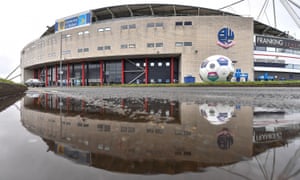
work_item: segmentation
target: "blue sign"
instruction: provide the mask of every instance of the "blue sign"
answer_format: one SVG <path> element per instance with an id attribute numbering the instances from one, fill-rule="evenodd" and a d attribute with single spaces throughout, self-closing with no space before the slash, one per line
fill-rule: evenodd
<path id="1" fill-rule="evenodd" d="M 217 44 L 222 47 L 227 49 L 227 48 L 231 47 L 236 43 L 233 41 L 235 37 L 234 33 L 230 28 L 226 27 L 224 28 L 222 28 L 218 33 L 218 40 Z"/>
<path id="2" fill-rule="evenodd" d="M 228 60 L 222 57 L 221 56 L 218 60 L 217 58 L 217 62 L 218 62 L 220 66 L 228 66 Z"/>
<path id="3" fill-rule="evenodd" d="M 91 22 L 91 14 L 89 11 L 88 13 L 78 14 L 80 15 L 75 15 L 66 19 L 63 19 L 56 21 L 55 26 L 55 32 L 60 31 L 77 27 L 85 25 L 89 25 Z"/>

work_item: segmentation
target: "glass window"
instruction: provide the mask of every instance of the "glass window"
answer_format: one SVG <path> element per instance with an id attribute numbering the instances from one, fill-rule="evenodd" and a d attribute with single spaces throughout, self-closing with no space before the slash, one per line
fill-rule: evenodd
<path id="1" fill-rule="evenodd" d="M 102 51 L 103 50 L 103 46 L 98 46 L 97 49 L 98 51 Z"/>
<path id="2" fill-rule="evenodd" d="M 183 42 L 176 42 L 175 45 L 176 47 L 180 47 L 183 46 Z"/>
<path id="3" fill-rule="evenodd" d="M 83 51 L 85 52 L 89 52 L 89 48 L 84 48 Z"/>
<path id="4" fill-rule="evenodd" d="M 128 29 L 128 25 L 122 25 L 121 27 L 121 31 L 122 30 Z"/>
<path id="5" fill-rule="evenodd" d="M 104 50 L 111 50 L 111 46 L 104 46 Z"/>
<path id="6" fill-rule="evenodd" d="M 117 62 L 109 62 L 105 63 L 105 78 L 106 82 L 115 83 L 121 83 L 121 79 L 122 65 L 120 61 L 115 61 Z"/>
<path id="7" fill-rule="evenodd" d="M 156 22 L 156 27 L 163 27 L 163 23 L 162 22 L 158 22 L 157 24 Z"/>
<path id="8" fill-rule="evenodd" d="M 156 43 L 156 47 L 163 47 L 163 43 Z"/>
<path id="9" fill-rule="evenodd" d="M 128 47 L 128 45 L 126 44 L 121 44 L 121 49 L 127 49 Z"/>
<path id="10" fill-rule="evenodd" d="M 147 27 L 150 28 L 154 27 L 154 23 L 149 23 L 148 22 Z"/>
<path id="11" fill-rule="evenodd" d="M 182 26 L 183 24 L 183 22 L 181 21 L 175 22 L 175 25 L 178 26 Z"/>
<path id="12" fill-rule="evenodd" d="M 294 69 L 300 70 L 300 64 L 294 64 Z"/>
<path id="13" fill-rule="evenodd" d="M 129 27 L 129 29 L 136 29 L 136 24 L 130 24 Z"/>
<path id="14" fill-rule="evenodd" d="M 270 52 L 275 52 L 276 50 L 276 48 L 272 47 L 267 47 L 267 51 Z"/>
<path id="15" fill-rule="evenodd" d="M 80 53 L 84 50 L 82 48 L 78 48 L 78 53 Z"/>
<path id="16" fill-rule="evenodd" d="M 185 21 L 184 24 L 186 26 L 191 26 L 192 25 L 192 21 Z"/>
<path id="17" fill-rule="evenodd" d="M 105 30 L 106 31 L 111 31 L 111 28 L 110 27 L 106 27 Z"/>
<path id="18" fill-rule="evenodd" d="M 255 45 L 255 50 L 262 51 L 266 51 L 266 47 L 256 46 Z"/>
<path id="19" fill-rule="evenodd" d="M 154 43 L 147 43 L 147 48 L 154 48 Z"/>
<path id="20" fill-rule="evenodd" d="M 103 28 L 99 28 L 98 31 L 99 32 L 103 32 L 105 30 Z"/>
<path id="21" fill-rule="evenodd" d="M 136 45 L 134 44 L 129 44 L 129 48 L 136 48 Z"/>
<path id="22" fill-rule="evenodd" d="M 192 42 L 184 42 L 184 46 L 192 46 Z"/>

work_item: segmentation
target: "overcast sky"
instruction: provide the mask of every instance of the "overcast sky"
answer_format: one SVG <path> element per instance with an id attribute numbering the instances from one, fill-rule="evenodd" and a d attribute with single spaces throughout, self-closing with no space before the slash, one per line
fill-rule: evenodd
<path id="1" fill-rule="evenodd" d="M 16 0 L 9 0 L 2 4 L 0 10 L 0 17 L 2 17 L 2 21 L 0 31 L 1 38 L 0 45 L 0 77 L 4 78 L 16 67 L 20 64 L 20 52 L 27 44 L 39 38 L 46 29 L 46 26 L 52 26 L 55 22 L 56 19 L 58 19 L 87 10 L 117 5 L 147 3 L 159 3 L 189 5 L 218 9 L 239 0 L 184 0 L 174 0 L 170 1 L 162 0 L 129 0 L 125 1 L 119 0 L 102 1 L 96 0 L 72 0 L 68 1 L 60 0 L 43 1 L 39 0 L 28 0 L 24 1 Z M 300 39 L 300 30 L 293 21 L 286 11 L 281 5 L 279 0 L 275 0 L 277 5 L 277 28 L 283 31 L 287 31 L 298 39 Z M 263 0 L 245 0 L 245 1 L 231 8 L 223 9 L 227 11 L 245 16 L 250 16 L 256 19 L 264 2 Z M 262 15 L 260 19 L 263 23 L 274 25 L 272 13 L 271 3 L 267 10 L 269 16 Z M 296 2 L 300 4 L 300 0 L 294 0 Z M 298 14 L 300 14 L 300 10 L 296 10 Z M 19 71 L 14 74 L 20 73 Z"/>

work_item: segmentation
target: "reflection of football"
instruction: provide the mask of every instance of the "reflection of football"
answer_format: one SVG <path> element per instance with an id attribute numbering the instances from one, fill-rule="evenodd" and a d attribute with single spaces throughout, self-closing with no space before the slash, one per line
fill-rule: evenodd
<path id="1" fill-rule="evenodd" d="M 211 124 L 216 125 L 224 124 L 228 121 L 229 121 L 233 114 L 235 109 L 235 107 L 231 105 L 226 104 L 214 103 L 210 103 L 208 104 L 206 103 L 199 106 L 199 110 L 202 116 L 210 122 Z"/>
<path id="2" fill-rule="evenodd" d="M 232 62 L 228 57 L 220 55 L 214 55 L 205 59 L 202 63 L 199 70 L 200 76 L 200 78 L 204 81 L 210 81 L 214 82 L 215 81 L 230 81 L 234 72 L 234 68 Z"/>

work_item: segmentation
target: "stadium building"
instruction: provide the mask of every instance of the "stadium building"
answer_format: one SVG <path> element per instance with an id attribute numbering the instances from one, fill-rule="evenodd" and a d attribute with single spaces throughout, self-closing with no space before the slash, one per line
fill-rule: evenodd
<path id="1" fill-rule="evenodd" d="M 191 76 L 197 82 L 202 82 L 199 73 L 199 67 L 203 60 L 212 55 L 222 55 L 228 57 L 233 61 L 235 69 L 241 69 L 242 72 L 247 73 L 250 81 L 257 80 L 258 77 L 267 73 L 275 79 L 300 79 L 300 42 L 286 33 L 257 21 L 249 17 L 245 17 L 223 11 L 191 6 L 163 4 L 137 4 L 135 5 L 124 5 L 95 9 L 69 16 L 58 20 L 42 34 L 40 38 L 26 45 L 21 52 L 21 61 L 22 81 L 32 78 L 37 78 L 45 82 L 45 86 L 58 86 L 61 81 L 63 86 L 88 86 L 108 84 L 155 83 L 183 83 L 189 81 Z"/>

